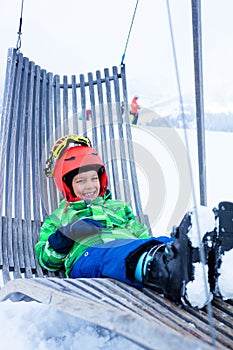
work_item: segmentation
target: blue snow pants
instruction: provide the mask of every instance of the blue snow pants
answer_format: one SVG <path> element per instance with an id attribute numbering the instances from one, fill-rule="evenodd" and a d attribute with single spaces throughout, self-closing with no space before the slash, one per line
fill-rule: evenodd
<path id="1" fill-rule="evenodd" d="M 143 285 L 132 278 L 130 280 L 127 275 L 127 265 L 126 261 L 130 254 L 139 249 L 143 249 L 143 246 L 154 245 L 162 243 L 172 242 L 173 238 L 162 236 L 157 238 L 141 239 L 122 239 L 116 240 L 103 244 L 88 248 L 77 261 L 72 269 L 70 277 L 73 278 L 97 278 L 106 277 L 115 279 L 140 288 Z"/>

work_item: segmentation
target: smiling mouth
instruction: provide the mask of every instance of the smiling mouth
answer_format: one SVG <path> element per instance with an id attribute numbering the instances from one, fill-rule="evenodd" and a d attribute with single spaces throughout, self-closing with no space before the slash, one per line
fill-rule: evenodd
<path id="1" fill-rule="evenodd" d="M 96 191 L 94 191 L 92 192 L 85 193 L 84 192 L 83 197 L 87 197 L 88 198 L 92 197 L 96 195 Z"/>

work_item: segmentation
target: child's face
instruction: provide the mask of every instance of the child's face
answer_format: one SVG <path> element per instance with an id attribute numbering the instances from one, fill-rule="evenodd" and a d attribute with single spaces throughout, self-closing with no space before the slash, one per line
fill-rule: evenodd
<path id="1" fill-rule="evenodd" d="M 85 199 L 92 200 L 98 197 L 100 190 L 100 184 L 98 175 L 96 171 L 95 170 L 92 170 L 78 174 L 74 177 L 72 181 L 72 185 L 75 195 L 80 198 Z"/>

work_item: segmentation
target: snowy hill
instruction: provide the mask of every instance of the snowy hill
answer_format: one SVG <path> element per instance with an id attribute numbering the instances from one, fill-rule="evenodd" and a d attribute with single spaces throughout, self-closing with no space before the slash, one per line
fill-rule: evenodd
<path id="1" fill-rule="evenodd" d="M 177 98 L 172 98 L 168 100 L 161 101 L 156 103 L 146 98 L 142 98 L 142 102 L 143 104 L 140 113 L 139 123 L 143 126 L 153 126 L 166 127 L 183 128 L 183 120 L 180 107 L 179 102 Z M 218 131 L 233 132 L 233 105 L 229 104 L 227 105 L 223 103 L 212 103 L 207 105 L 205 109 L 205 126 L 206 130 L 211 131 Z M 196 124 L 195 101 L 190 98 L 186 98 L 183 103 L 184 112 L 185 116 L 185 121 L 186 127 L 191 129 L 196 128 Z"/>
<path id="2" fill-rule="evenodd" d="M 199 186 L 198 163 L 197 134 L 195 129 L 187 129 L 188 146 L 185 142 L 185 134 L 183 129 L 170 128 L 138 125 L 140 126 L 132 128 L 136 163 L 139 181 L 139 189 L 143 188 L 141 194 L 143 205 L 143 211 L 149 215 L 151 227 L 154 227 L 154 232 L 169 232 L 174 224 L 177 224 L 182 217 L 185 211 L 189 209 L 195 202 L 199 203 Z M 229 156 L 227 150 L 233 148 L 233 140 L 232 133 L 220 131 L 207 131 L 205 136 L 206 150 L 207 203 L 208 206 L 213 207 L 223 200 L 233 201 L 233 188 L 232 184 L 233 172 L 233 165 L 229 160 Z M 188 158 L 190 157 L 192 169 L 192 174 L 190 174 L 189 163 Z M 194 186 L 196 198 L 193 198 L 193 186 Z"/>
<path id="3" fill-rule="evenodd" d="M 213 114 L 209 113 L 205 113 L 205 129 L 209 131 L 216 131 L 233 132 L 233 113 L 227 113 L 221 112 L 223 113 L 217 113 Z M 183 128 L 183 119 L 181 114 L 177 113 L 176 115 L 167 115 L 163 117 L 159 116 L 144 124 L 150 126 L 161 126 L 163 127 L 168 126 L 176 128 Z M 196 128 L 196 116 L 193 111 L 189 110 L 185 110 L 185 122 L 187 128 Z"/>

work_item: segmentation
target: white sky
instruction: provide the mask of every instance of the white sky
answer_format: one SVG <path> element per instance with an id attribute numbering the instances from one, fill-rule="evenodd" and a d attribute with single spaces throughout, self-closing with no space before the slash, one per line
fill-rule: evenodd
<path id="1" fill-rule="evenodd" d="M 69 0 L 65 1 L 57 0 L 24 1 L 21 52 L 43 68 L 55 74 L 67 75 L 85 73 L 105 68 L 110 68 L 114 65 L 120 65 L 135 5 L 137 0 Z M 130 94 L 136 93 L 141 97 L 155 100 L 166 99 L 177 95 L 177 87 L 169 28 L 166 0 L 139 0 L 138 7 L 125 59 L 128 81 L 128 89 Z M 202 4 L 203 55 L 204 89 L 207 99 L 218 100 L 229 104 L 233 99 L 233 47 L 232 43 L 233 31 L 232 15 L 233 11 L 233 0 L 204 0 Z M 182 94 L 193 94 L 193 68 L 191 12 L 191 0 L 169 0 L 170 5 L 181 86 Z M 18 28 L 21 9 L 21 0 L 0 0 L 0 29 L 1 33 L 0 42 L 0 81 L 3 86 L 6 64 L 7 48 L 16 46 Z"/>

